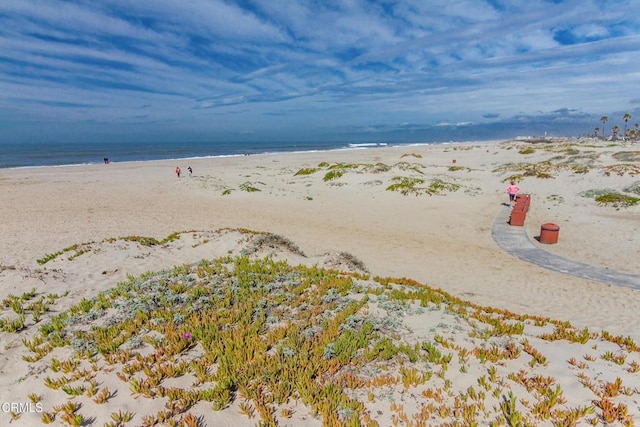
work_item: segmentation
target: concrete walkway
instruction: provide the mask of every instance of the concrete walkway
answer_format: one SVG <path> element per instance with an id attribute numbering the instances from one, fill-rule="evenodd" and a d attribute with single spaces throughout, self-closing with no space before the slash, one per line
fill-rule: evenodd
<path id="1" fill-rule="evenodd" d="M 510 207 L 505 206 L 496 219 L 492 228 L 492 237 L 502 249 L 520 259 L 543 267 L 551 270 L 584 278 L 590 280 L 630 287 L 640 290 L 640 275 L 627 274 L 574 261 L 552 254 L 540 248 L 541 244 L 532 242 L 526 234 L 525 227 L 509 226 Z"/>

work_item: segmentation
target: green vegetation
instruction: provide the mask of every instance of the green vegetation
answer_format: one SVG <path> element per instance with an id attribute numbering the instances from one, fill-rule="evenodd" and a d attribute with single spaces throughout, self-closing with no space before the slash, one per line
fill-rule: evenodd
<path id="1" fill-rule="evenodd" d="M 514 180 L 521 180 L 527 177 L 532 177 L 542 179 L 553 179 L 557 173 L 568 172 L 579 175 L 588 173 L 592 170 L 596 170 L 607 176 L 614 174 L 621 176 L 628 175 L 634 176 L 640 174 L 640 165 L 636 163 L 640 152 L 633 151 L 614 153 L 613 157 L 630 163 L 622 163 L 604 166 L 600 165 L 602 153 L 595 151 L 584 151 L 585 146 L 580 145 L 580 149 L 569 146 L 550 145 L 539 147 L 547 151 L 561 154 L 537 163 L 510 163 L 502 165 L 494 169 L 493 173 L 505 173 L 509 174 L 502 181 L 507 182 Z"/>
<path id="2" fill-rule="evenodd" d="M 45 264 L 50 261 L 54 259 L 63 254 L 63 252 L 62 251 L 58 251 L 58 252 L 47 254 L 43 257 L 37 260 L 37 263 L 41 265 Z"/>
<path id="3" fill-rule="evenodd" d="M 267 249 L 270 250 L 285 250 L 290 253 L 302 256 L 305 256 L 302 250 L 290 240 L 280 235 L 272 233 L 257 233 L 252 240 L 250 245 L 241 251 L 242 256 L 248 256 Z"/>
<path id="4" fill-rule="evenodd" d="M 24 314 L 21 314 L 16 318 L 11 319 L 6 317 L 0 318 L 0 331 L 5 332 L 11 333 L 15 333 L 19 332 L 25 328 L 25 320 L 26 318 Z"/>
<path id="5" fill-rule="evenodd" d="M 519 151 L 519 155 L 520 154 L 526 155 L 535 153 L 535 149 L 530 147 L 526 147 L 528 148 L 522 149 Z"/>
<path id="6" fill-rule="evenodd" d="M 626 195 L 620 193 L 614 192 L 603 194 L 595 197 L 595 201 L 600 205 L 610 206 L 617 207 L 628 207 L 636 205 L 640 202 L 640 198 Z"/>
<path id="7" fill-rule="evenodd" d="M 155 245 L 161 246 L 180 238 L 180 233 L 173 233 L 168 236 L 162 239 L 163 240 L 158 240 L 152 237 L 140 236 L 127 236 L 119 238 L 119 240 L 135 242 L 143 246 L 157 246 Z"/>
<path id="8" fill-rule="evenodd" d="M 635 123 L 633 128 L 628 127 L 628 123 L 633 116 L 629 113 L 625 113 L 622 117 L 624 124 L 623 139 L 627 141 L 637 141 L 640 137 L 640 125 L 637 123 Z M 619 139 L 620 128 L 617 124 L 611 127 L 612 135 L 611 139 L 615 141 Z M 603 125 L 602 132 L 602 137 L 607 139 L 606 127 L 603 126 L 607 123 L 609 118 L 606 115 L 601 117 L 600 121 L 601 121 Z M 596 127 L 594 130 L 594 135 L 597 139 L 600 135 L 600 128 Z"/>
<path id="9" fill-rule="evenodd" d="M 612 189 L 589 189 L 591 190 L 584 191 L 580 193 L 580 196 L 588 198 L 593 198 L 606 194 L 613 193 L 616 191 Z"/>
<path id="10" fill-rule="evenodd" d="M 240 190 L 248 192 L 260 192 L 261 190 L 253 186 L 253 184 L 249 182 L 245 182 L 239 186 Z"/>
<path id="11" fill-rule="evenodd" d="M 323 170 L 325 171 L 323 178 L 324 182 L 336 181 L 349 172 L 362 173 L 371 173 L 375 174 L 387 172 L 394 170 L 398 170 L 411 173 L 424 174 L 422 170 L 424 166 L 418 163 L 412 163 L 404 161 L 400 161 L 393 165 L 388 165 L 379 162 L 374 164 L 366 163 L 338 163 L 330 164 L 326 162 L 319 163 L 317 167 L 309 168 L 303 168 L 297 171 L 293 176 L 307 176 Z M 406 154 L 401 157 L 412 156 L 420 159 L 422 155 L 412 154 Z"/>
<path id="12" fill-rule="evenodd" d="M 345 172 L 345 170 L 341 169 L 333 169 L 326 173 L 324 177 L 323 176 L 323 181 L 328 182 L 326 181 L 331 181 L 339 178 L 343 176 Z"/>
<path id="13" fill-rule="evenodd" d="M 572 147 L 568 147 L 564 149 L 561 151 L 571 156 L 576 156 L 580 154 L 581 152 L 580 150 Z"/>
<path id="14" fill-rule="evenodd" d="M 444 181 L 440 179 L 433 179 L 425 188 L 425 180 L 420 178 L 396 177 L 392 178 L 393 183 L 385 189 L 388 191 L 397 191 L 404 195 L 413 194 L 417 196 L 425 194 L 430 196 L 443 193 L 444 192 L 454 192 L 461 188 L 459 184 Z"/>
<path id="15" fill-rule="evenodd" d="M 626 162 L 640 162 L 640 151 L 621 151 L 623 152 L 618 152 L 613 154 L 612 157 L 619 161 Z"/>
<path id="16" fill-rule="evenodd" d="M 102 241 L 111 243 L 118 240 L 123 241 L 135 242 L 143 246 L 161 246 L 180 238 L 180 233 L 175 232 L 160 240 L 152 237 L 142 236 L 127 236 L 116 238 L 111 238 L 105 239 Z M 89 246 L 95 242 L 87 242 L 80 244 L 75 244 L 54 253 L 48 254 L 37 260 L 37 263 L 41 265 L 45 264 L 68 252 L 75 252 L 69 256 L 68 259 L 72 260 L 86 253 L 90 252 Z"/>
<path id="17" fill-rule="evenodd" d="M 445 192 L 453 192 L 457 191 L 460 187 L 460 185 L 455 183 L 447 182 L 439 179 L 432 180 L 427 189 L 427 194 L 431 195 L 438 194 Z"/>
<path id="18" fill-rule="evenodd" d="M 359 259 L 350 253 L 346 252 L 340 252 L 339 256 L 341 261 L 347 265 L 349 269 L 359 271 L 368 272 L 368 270 L 364 263 Z"/>
<path id="19" fill-rule="evenodd" d="M 640 196 L 640 181 L 638 181 L 624 188 L 623 189 L 624 192 L 631 193 Z"/>
<path id="20" fill-rule="evenodd" d="M 419 163 L 400 161 L 392 165 L 388 165 L 380 162 L 374 164 L 366 163 L 351 164 L 343 163 L 330 164 L 326 162 L 319 163 L 317 167 L 300 169 L 294 176 L 306 176 L 324 170 L 323 181 L 329 185 L 338 187 L 347 184 L 338 180 L 348 173 L 362 173 L 379 174 L 398 170 L 403 175 L 391 177 L 385 187 L 387 191 L 395 191 L 405 195 L 413 194 L 417 196 L 442 194 L 459 190 L 461 185 L 442 178 L 433 178 L 428 183 L 424 176 L 425 166 Z M 385 185 L 385 181 L 381 179 L 376 179 L 359 183 L 366 186 L 377 185 Z M 468 168 L 454 165 L 448 168 L 449 173 L 461 170 L 469 170 Z M 465 188 L 465 193 L 476 194 L 478 190 L 477 188 Z M 412 156 L 420 159 L 422 155 L 412 154 L 403 154 L 401 158 Z M 471 149 L 474 147 L 465 147 L 460 149 Z"/>
<path id="21" fill-rule="evenodd" d="M 610 206 L 618 208 L 634 206 L 640 202 L 640 198 L 623 194 L 611 189 L 592 189 L 580 193 L 581 196 L 589 198 L 594 198 L 597 203 L 602 206 Z"/>
<path id="22" fill-rule="evenodd" d="M 399 192 L 404 195 L 413 194 L 417 196 L 423 193 L 424 189 L 419 186 L 425 183 L 425 180 L 421 178 L 395 177 L 391 179 L 393 183 L 385 189 L 388 191 L 395 191 Z"/>
<path id="23" fill-rule="evenodd" d="M 556 205 L 558 205 L 564 203 L 564 198 L 561 196 L 554 194 L 547 196 L 547 201 L 554 203 Z"/>
<path id="24" fill-rule="evenodd" d="M 0 318 L 0 332 L 17 333 L 21 331 L 26 327 L 27 315 L 31 314 L 33 323 L 38 323 L 44 313 L 49 312 L 51 304 L 53 305 L 58 296 L 54 294 L 48 294 L 46 297 L 42 295 L 39 299 L 35 299 L 37 292 L 36 288 L 17 296 L 10 294 L 2 301 L 2 308 L 10 308 L 16 317 L 6 315 Z"/>
<path id="25" fill-rule="evenodd" d="M 294 174 L 294 176 L 299 176 L 310 175 L 316 173 L 321 168 L 303 168 Z"/>
<path id="26" fill-rule="evenodd" d="M 623 176 L 628 173 L 631 176 L 635 176 L 640 174 L 640 165 L 631 163 L 624 163 L 622 164 L 616 164 L 603 167 L 602 169 L 605 176 L 609 176 L 614 173 L 620 176 Z"/>
<path id="27" fill-rule="evenodd" d="M 39 326 L 39 333 L 22 343 L 32 353 L 23 359 L 32 363 L 50 354 L 50 371 L 43 381 L 65 403 L 43 417 L 43 421 L 58 418 L 74 423 L 82 418 L 73 398 L 87 396 L 82 405 L 103 404 L 113 393 L 101 385 L 110 371 L 127 384 L 136 398 L 163 398 L 168 402 L 159 413 L 112 413 L 114 423 L 130 420 L 139 424 L 170 423 L 197 417 L 189 410 L 200 402 L 215 411 L 227 411 L 234 403 L 245 416 L 258 418 L 263 425 L 276 425 L 292 414 L 292 409 L 318 415 L 324 425 L 376 425 L 364 401 L 382 399 L 394 388 L 417 394 L 428 410 L 414 417 L 416 424 L 447 425 L 454 415 L 468 425 L 520 422 L 532 425 L 548 421 L 561 422 L 569 413 L 577 423 L 595 412 L 604 413 L 598 405 L 567 408 L 560 389 L 553 381 L 521 371 L 502 376 L 496 368 L 523 357 L 532 368 L 551 363 L 536 346 L 542 340 L 578 343 L 592 349 L 591 340 L 609 341 L 632 353 L 640 349 L 630 338 L 593 333 L 558 321 L 475 305 L 409 279 L 371 278 L 360 261 L 349 253 L 340 253 L 340 265 L 350 265 L 357 273 L 290 265 L 270 259 L 251 259 L 264 250 L 287 251 L 304 256 L 297 246 L 280 235 L 248 232 L 253 242 L 240 257 L 221 258 L 135 276 L 92 298 L 83 298 L 66 311 L 56 313 Z M 429 338 L 408 342 L 402 332 L 419 315 L 433 325 Z M 24 317 L 29 312 L 23 305 L 38 301 L 36 289 L 4 300 L 4 304 Z M 478 376 L 463 396 L 453 393 L 449 371 Z M 513 382 L 527 388 L 532 406 L 519 406 L 508 394 Z M 609 351 L 601 357 L 622 367 L 627 359 Z M 407 415 L 395 401 L 390 408 L 399 418 Z M 64 360 L 65 348 L 73 348 L 74 355 Z M 617 414 L 624 417 L 625 407 L 621 402 Z M 464 339 L 455 339 L 455 334 L 463 334 Z M 175 382 L 182 377 L 191 380 Z M 578 366 L 575 359 L 568 364 Z"/>
<path id="28" fill-rule="evenodd" d="M 403 162 L 399 162 L 392 166 L 395 168 L 404 171 L 408 171 L 417 173 L 422 175 L 423 174 L 422 170 L 423 166 L 419 164 L 413 163 Z"/>

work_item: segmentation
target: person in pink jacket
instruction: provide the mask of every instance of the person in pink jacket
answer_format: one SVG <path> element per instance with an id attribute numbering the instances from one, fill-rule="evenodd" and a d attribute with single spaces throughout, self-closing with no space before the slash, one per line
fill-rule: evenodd
<path id="1" fill-rule="evenodd" d="M 514 181 L 511 181 L 509 187 L 508 185 L 507 190 L 509 197 L 509 202 L 512 207 L 514 205 L 516 196 L 520 189 L 518 185 L 516 185 Z"/>

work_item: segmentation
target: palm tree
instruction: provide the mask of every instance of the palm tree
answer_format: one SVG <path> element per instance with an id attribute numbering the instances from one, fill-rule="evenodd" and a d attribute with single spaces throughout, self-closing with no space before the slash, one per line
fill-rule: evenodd
<path id="1" fill-rule="evenodd" d="M 595 127 L 594 130 L 594 134 L 595 138 L 598 138 L 599 130 L 601 130 L 597 127 Z"/>
<path id="2" fill-rule="evenodd" d="M 602 116 L 600 120 L 603 124 L 603 137 L 606 137 L 606 129 L 604 125 L 607 121 L 608 123 L 608 117 L 606 116 Z"/>
<path id="3" fill-rule="evenodd" d="M 630 113 L 625 113 L 623 117 L 624 123 L 625 121 L 624 132 L 625 137 L 627 133 L 627 123 L 631 118 L 632 117 Z"/>
<path id="4" fill-rule="evenodd" d="M 614 141 L 618 140 L 617 139 L 618 134 L 620 131 L 620 129 L 618 125 L 615 125 L 612 129 L 613 136 L 612 139 Z"/>

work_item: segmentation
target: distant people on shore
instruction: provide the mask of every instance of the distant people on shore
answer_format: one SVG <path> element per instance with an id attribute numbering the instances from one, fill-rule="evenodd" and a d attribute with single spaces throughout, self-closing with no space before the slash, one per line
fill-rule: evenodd
<path id="1" fill-rule="evenodd" d="M 181 170 L 179 167 L 176 167 L 175 172 L 177 177 L 180 178 Z"/>
<path id="2" fill-rule="evenodd" d="M 109 159 L 106 157 L 105 156 L 103 160 L 105 165 L 108 165 L 109 163 Z"/>
<path id="3" fill-rule="evenodd" d="M 515 184 L 515 181 L 511 181 L 509 187 L 508 185 L 507 190 L 509 197 L 509 203 L 512 208 L 515 202 L 516 196 L 520 190 L 519 186 Z"/>
<path id="4" fill-rule="evenodd" d="M 189 175 L 189 176 L 193 176 L 192 175 L 193 170 L 192 170 L 191 166 L 188 166 L 187 171 L 188 169 Z"/>

